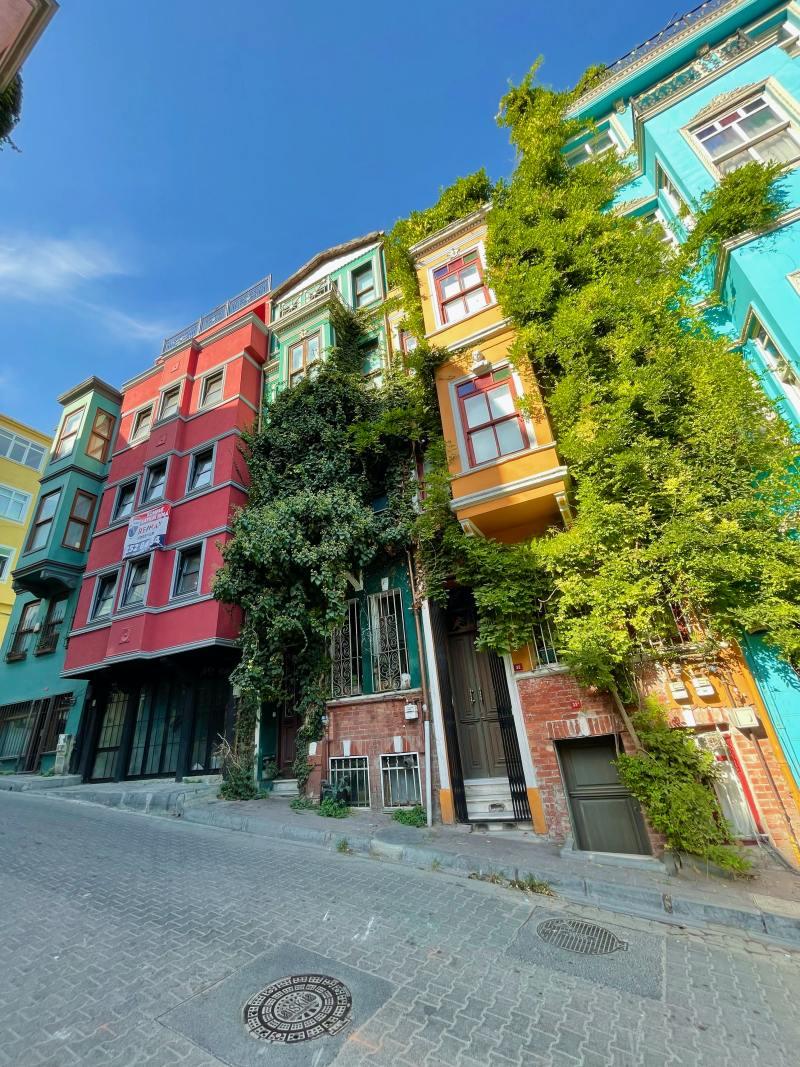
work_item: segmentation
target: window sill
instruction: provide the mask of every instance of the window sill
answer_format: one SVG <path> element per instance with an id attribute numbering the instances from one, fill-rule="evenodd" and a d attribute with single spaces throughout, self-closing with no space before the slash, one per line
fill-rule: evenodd
<path id="1" fill-rule="evenodd" d="M 54 646 L 49 648 L 43 649 L 36 649 L 33 654 L 34 656 L 38 657 L 53 654 L 56 650 L 58 646 Z"/>
<path id="2" fill-rule="evenodd" d="M 444 324 L 440 324 L 437 317 L 437 325 L 435 329 L 426 335 L 426 339 L 444 333 L 445 331 L 453 329 L 487 311 L 499 307 L 499 302 L 495 299 L 477 310 L 454 322 L 449 322 Z"/>
<path id="3" fill-rule="evenodd" d="M 326 706 L 331 707 L 341 706 L 356 703 L 368 703 L 403 699 L 407 701 L 409 697 L 419 695 L 422 691 L 420 687 L 413 687 L 408 689 L 355 695 L 351 697 L 335 698 L 326 701 Z"/>
<path id="4" fill-rule="evenodd" d="M 5 657 L 6 662 L 15 662 L 24 660 L 27 656 L 27 652 L 8 652 Z"/>
<path id="5" fill-rule="evenodd" d="M 551 441 L 543 444 L 536 444 L 510 454 L 473 466 L 466 466 L 463 470 L 456 474 L 451 475 L 450 480 L 455 481 L 456 479 L 466 477 L 474 473 L 500 466 L 504 463 L 518 459 L 524 456 L 549 449 L 556 449 L 555 441 Z"/>
<path id="6" fill-rule="evenodd" d="M 172 605 L 179 606 L 199 600 L 203 597 L 203 594 L 198 591 L 186 594 L 174 595 L 169 598 L 168 605 Z"/>

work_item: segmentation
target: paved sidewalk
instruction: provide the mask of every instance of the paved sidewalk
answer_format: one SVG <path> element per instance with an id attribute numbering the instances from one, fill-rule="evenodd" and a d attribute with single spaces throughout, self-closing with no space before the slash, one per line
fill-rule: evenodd
<path id="1" fill-rule="evenodd" d="M 751 848 L 756 865 L 755 877 L 741 880 L 724 879 L 686 867 L 672 874 L 655 861 L 632 867 L 595 854 L 562 851 L 559 846 L 524 830 L 481 832 L 467 826 L 441 826 L 419 829 L 398 824 L 388 816 L 356 811 L 343 820 L 324 819 L 312 811 L 293 812 L 287 799 L 272 797 L 244 803 L 217 800 L 217 780 L 177 782 L 161 780 L 54 787 L 50 778 L 40 791 L 49 798 L 97 804 L 147 814 L 178 817 L 188 822 L 270 838 L 350 851 L 429 870 L 440 870 L 487 879 L 494 875 L 510 880 L 531 878 L 548 883 L 559 896 L 573 902 L 596 905 L 612 911 L 690 926 L 740 930 L 800 947 L 800 876 L 782 868 L 767 854 Z M 0 789 L 12 787 L 24 776 L 3 776 Z M 24 781 L 27 792 L 40 792 L 30 775 Z"/>

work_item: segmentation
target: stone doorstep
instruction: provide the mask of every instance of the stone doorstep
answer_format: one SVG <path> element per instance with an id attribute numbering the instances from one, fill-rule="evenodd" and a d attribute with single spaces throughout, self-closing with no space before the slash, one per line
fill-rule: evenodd
<path id="1" fill-rule="evenodd" d="M 44 776 L 36 774 L 10 774 L 8 775 L 0 775 L 0 790 L 9 791 L 38 791 L 75 786 L 81 784 L 81 779 L 79 775 Z"/>

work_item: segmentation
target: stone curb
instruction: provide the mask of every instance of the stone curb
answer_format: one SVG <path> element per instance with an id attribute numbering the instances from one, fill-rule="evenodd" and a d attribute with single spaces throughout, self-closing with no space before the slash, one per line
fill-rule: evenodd
<path id="1" fill-rule="evenodd" d="M 49 777 L 37 776 L 31 776 L 30 780 L 22 781 L 16 776 L 0 776 L 0 791 L 19 792 L 37 792 L 52 789 L 59 789 L 82 784 L 80 775 L 56 776 Z"/>
<path id="2" fill-rule="evenodd" d="M 648 888 L 610 883 L 601 880 L 520 867 L 511 867 L 482 863 L 470 854 L 446 852 L 424 844 L 404 845 L 386 842 L 379 838 L 347 834 L 345 827 L 329 830 L 288 823 L 267 826 L 260 820 L 241 815 L 227 815 L 197 808 L 183 810 L 184 821 L 248 833 L 261 837 L 287 840 L 334 849 L 341 840 L 346 840 L 350 851 L 402 863 L 421 869 L 436 869 L 455 874 L 482 877 L 497 873 L 508 880 L 532 878 L 547 882 L 561 897 L 574 903 L 590 904 L 611 911 L 680 924 L 734 928 L 750 935 L 768 936 L 800 949 L 800 918 L 756 908 L 751 909 L 716 905 Z"/>

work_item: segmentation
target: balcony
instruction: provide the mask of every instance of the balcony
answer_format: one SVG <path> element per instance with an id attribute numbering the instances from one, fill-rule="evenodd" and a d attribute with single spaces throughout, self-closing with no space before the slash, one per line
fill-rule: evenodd
<path id="1" fill-rule="evenodd" d="M 253 285 L 212 310 L 178 332 L 164 339 L 161 351 L 162 356 L 175 349 L 191 341 L 200 334 L 239 311 L 251 303 L 270 292 L 272 285 L 272 275 L 268 275 Z"/>
<path id="2" fill-rule="evenodd" d="M 308 286 L 291 296 L 278 302 L 273 309 L 272 322 L 276 323 L 283 319 L 288 319 L 305 310 L 311 305 L 319 304 L 320 307 L 331 298 L 338 298 L 338 288 L 335 281 L 329 276 Z"/>

